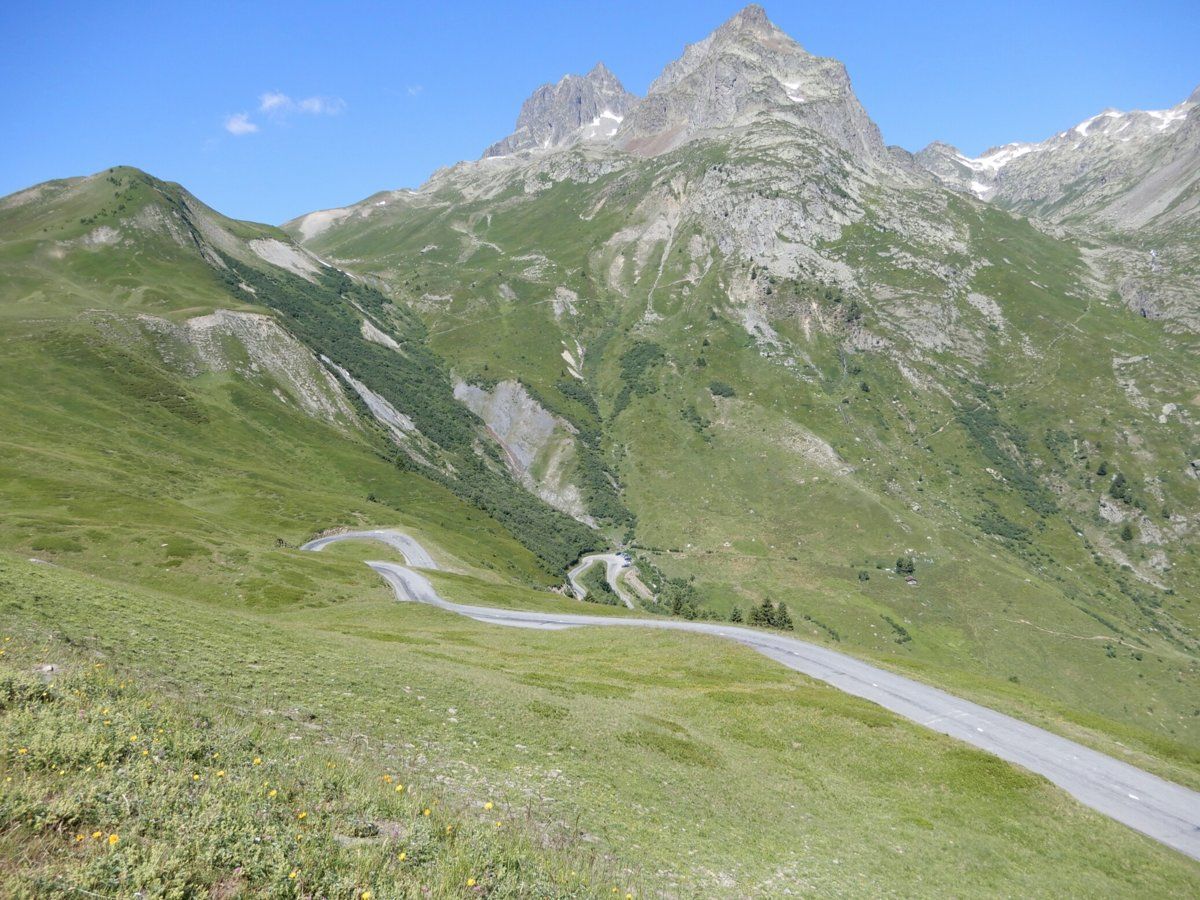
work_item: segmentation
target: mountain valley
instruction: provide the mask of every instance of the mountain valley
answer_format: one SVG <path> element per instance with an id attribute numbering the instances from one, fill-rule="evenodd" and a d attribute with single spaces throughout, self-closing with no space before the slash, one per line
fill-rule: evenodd
<path id="1" fill-rule="evenodd" d="M 1069 893 L 1188 895 L 1200 886 L 1198 863 L 1104 817 L 1037 776 L 716 638 L 656 629 L 506 629 L 394 598 L 363 561 L 406 558 L 397 548 L 343 544 L 304 554 L 305 542 L 351 529 L 400 528 L 430 549 L 437 571 L 413 563 L 453 603 L 545 612 L 754 623 L 753 612 L 782 603 L 795 636 L 1006 714 L 1197 791 L 1200 781 L 1200 95 L 1162 111 L 1104 112 L 1037 144 L 1007 144 L 973 159 L 940 142 L 914 153 L 886 144 L 838 61 L 812 55 L 752 5 L 685 50 L 637 97 L 603 64 L 538 88 L 521 108 L 513 132 L 414 189 L 388 190 L 276 226 L 230 220 L 177 185 L 127 166 L 34 186 L 0 200 L 0 506 L 0 608 L 10 700 L 0 710 L 13 744 L 0 765 L 22 785 L 2 797 L 5 870 L 32 896 L 149 884 L 190 896 L 227 877 L 238 890 L 284 896 L 720 896 Z M 47 801 L 58 768 L 142 763 L 98 725 L 106 702 L 150 735 L 160 709 L 213 724 L 204 759 L 180 740 L 157 811 L 123 813 L 116 786 Z M 257 771 L 227 765 L 251 801 L 215 779 L 221 749 L 267 759 L 303 808 L 323 853 L 240 856 L 254 834 L 285 842 L 290 824 L 258 810 Z M 124 863 L 70 856 L 97 811 L 136 820 Z M 568 575 L 584 557 L 607 551 L 630 563 L 589 569 L 586 603 Z M 229 844 L 205 842 L 204 803 L 229 818 Z M 25 682 L 71 687 L 43 717 Z M 386 774 L 415 793 L 355 803 Z M 166 816 L 178 847 L 156 843 L 154 822 Z M 356 787 L 329 788 L 326 758 Z M 95 665 L 126 673 L 100 691 Z M 14 860 L 21 841 L 37 842 L 36 860 Z"/>

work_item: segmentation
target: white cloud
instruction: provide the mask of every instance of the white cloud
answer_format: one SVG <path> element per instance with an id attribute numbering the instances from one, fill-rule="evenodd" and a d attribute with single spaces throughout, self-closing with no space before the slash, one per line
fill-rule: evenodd
<path id="1" fill-rule="evenodd" d="M 279 117 L 293 113 L 316 115 L 336 115 L 344 110 L 346 104 L 341 98 L 316 96 L 295 100 L 285 93 L 273 91 L 260 94 L 259 112 Z"/>
<path id="2" fill-rule="evenodd" d="M 287 95 L 280 92 L 268 92 L 260 95 L 260 100 L 259 111 L 265 113 L 280 110 L 284 110 L 290 107 L 292 103 L 291 99 Z"/>
<path id="3" fill-rule="evenodd" d="M 319 115 L 337 115 L 345 109 L 345 103 L 342 99 L 314 96 L 299 101 L 298 106 L 301 112 Z"/>
<path id="4" fill-rule="evenodd" d="M 237 113 L 226 118 L 224 125 L 226 131 L 236 136 L 240 136 L 257 132 L 259 130 L 258 125 L 253 122 L 246 113 Z"/>
<path id="5" fill-rule="evenodd" d="M 424 85 L 417 84 L 407 86 L 406 90 L 409 96 L 416 96 L 422 93 L 424 89 Z"/>

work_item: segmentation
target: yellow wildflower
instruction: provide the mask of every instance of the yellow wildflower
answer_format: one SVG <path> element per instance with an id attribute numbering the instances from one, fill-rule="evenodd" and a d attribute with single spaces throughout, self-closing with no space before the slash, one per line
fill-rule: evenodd
<path id="1" fill-rule="evenodd" d="M 131 735 L 129 739 L 131 743 L 132 742 L 136 743 L 139 739 L 137 735 Z"/>
<path id="2" fill-rule="evenodd" d="M 21 755 L 25 755 L 28 753 L 28 749 L 23 747 L 18 749 L 18 754 Z"/>
<path id="3" fill-rule="evenodd" d="M 225 776 L 225 770 L 219 770 L 216 774 L 217 778 L 221 778 Z"/>
<path id="4" fill-rule="evenodd" d="M 268 797 L 273 798 L 277 795 L 277 790 L 275 789 L 271 789 L 268 793 Z"/>
<path id="5" fill-rule="evenodd" d="M 484 804 L 484 809 L 489 811 L 494 808 L 494 804 L 490 801 L 489 801 Z"/>
<path id="6" fill-rule="evenodd" d="M 402 793 L 405 789 L 403 784 L 398 784 L 395 788 L 395 792 L 400 793 Z"/>
<path id="7" fill-rule="evenodd" d="M 110 846 L 115 845 L 119 842 L 120 838 L 117 834 L 114 833 L 109 835 L 108 839 L 108 843 Z"/>
<path id="8" fill-rule="evenodd" d="M 467 881 L 467 886 L 470 887 L 474 887 L 477 881 L 473 878 L 468 878 Z"/>
<path id="9" fill-rule="evenodd" d="M 298 877 L 298 870 L 293 869 L 289 874 L 289 879 L 294 880 Z"/>
<path id="10" fill-rule="evenodd" d="M 422 814 L 427 817 L 431 815 L 431 811 L 429 808 L 425 808 Z"/>
<path id="11" fill-rule="evenodd" d="M 307 816 L 307 812 L 303 811 L 302 811 L 297 814 L 297 818 L 300 820 L 304 820 Z"/>
<path id="12" fill-rule="evenodd" d="M 399 853 L 398 858 L 399 861 L 404 861 L 406 858 L 407 853 L 403 851 Z"/>
<path id="13" fill-rule="evenodd" d="M 260 757 L 255 757 L 252 764 L 256 766 L 261 765 L 261 761 L 262 762 Z"/>
<path id="14" fill-rule="evenodd" d="M 94 831 L 92 834 L 92 838 L 95 839 L 99 839 L 103 836 L 101 831 Z"/>
<path id="15" fill-rule="evenodd" d="M 193 774 L 191 779 L 195 782 L 200 780 L 200 775 L 198 774 Z"/>

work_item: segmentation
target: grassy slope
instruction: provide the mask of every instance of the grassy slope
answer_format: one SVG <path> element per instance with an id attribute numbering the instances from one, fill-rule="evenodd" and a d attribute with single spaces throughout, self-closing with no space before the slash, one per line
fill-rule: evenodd
<path id="1" fill-rule="evenodd" d="M 1197 888 L 1196 865 L 1076 805 L 1045 782 L 775 666 L 745 649 L 672 635 L 580 631 L 550 634 L 500 629 L 368 594 L 336 605 L 265 612 L 230 608 L 89 578 L 7 557 L 1 565 L 3 631 L 24 648 L 15 666 L 125 661 L 129 677 L 149 680 L 149 692 L 177 693 L 224 724 L 211 743 L 230 752 L 229 770 L 244 782 L 244 794 L 211 800 L 230 807 L 234 835 L 247 833 L 237 810 L 255 804 L 244 759 L 257 752 L 288 773 L 283 782 L 315 805 L 330 787 L 318 775 L 325 758 L 351 753 L 351 787 L 333 807 L 322 805 L 317 828 L 338 832 L 363 815 L 407 822 L 430 795 L 447 807 L 446 823 L 473 827 L 481 797 L 494 800 L 507 823 L 546 833 L 551 843 L 586 859 L 582 845 L 615 850 L 616 860 L 596 866 L 638 893 L 672 887 L 685 895 L 767 893 L 784 888 L 875 895 L 882 884 L 900 893 L 994 894 L 997 890 L 1050 895 L 1077 891 L 1187 893 Z M 3 765 L 20 779 L 31 778 L 57 752 L 75 775 L 85 759 L 120 760 L 122 744 L 104 738 L 89 701 L 86 752 L 70 757 L 51 734 L 69 724 L 22 712 L 15 735 L 32 735 L 33 760 L 8 745 Z M 29 861 L 53 873 L 69 871 L 72 835 L 87 828 L 112 829 L 103 803 L 92 813 L 44 829 L 45 856 Z M 372 845 L 366 860 L 331 863 L 326 878 L 371 885 L 385 897 L 394 863 Z M 469 836 L 466 847 L 450 851 L 449 870 L 425 869 L 418 876 L 439 879 L 445 893 L 494 849 Z M 397 809 L 365 790 L 371 771 L 396 774 L 420 800 Z M 154 834 L 136 817 L 124 820 L 122 849 L 150 873 Z M 125 787 L 154 810 L 177 788 L 172 777 L 138 777 Z M 280 878 L 300 854 L 270 854 L 262 878 Z M 180 775 L 191 748 L 171 746 L 167 773 Z M 170 799 L 168 812 L 186 831 L 185 803 Z M 22 784 L 20 796 L 37 811 L 47 802 Z M 115 869 L 99 866 L 72 877 L 112 878 Z M 196 760 L 206 782 L 223 762 Z M 195 843 L 222 840 L 205 827 Z M 136 727 L 147 732 L 154 721 L 143 713 Z M 282 822 L 271 821 L 268 833 L 286 833 Z"/>
<path id="2" fill-rule="evenodd" d="M 318 848 L 357 816 L 403 819 L 414 812 L 355 796 L 376 772 L 395 772 L 454 811 L 445 822 L 472 829 L 470 804 L 492 796 L 519 833 L 511 846 L 468 835 L 462 848 L 434 846 L 428 867 L 400 881 L 398 892 L 425 883 L 453 895 L 469 869 L 507 866 L 546 836 L 567 855 L 533 859 L 533 871 L 509 882 L 517 894 L 599 849 L 598 872 L 636 890 L 739 895 L 782 888 L 872 894 L 885 884 L 900 892 L 1023 891 L 1189 892 L 1197 878 L 1195 865 L 1078 806 L 1045 783 L 775 666 L 745 649 L 678 635 L 503 631 L 422 607 L 398 606 L 360 559 L 387 556 L 383 547 L 337 547 L 316 556 L 288 548 L 327 525 L 401 525 L 426 541 L 453 571 L 437 580 L 450 596 L 468 601 L 580 608 L 529 587 L 546 583 L 534 556 L 491 520 L 432 483 L 393 467 L 376 438 L 317 423 L 275 400 L 269 382 L 226 375 L 180 376 L 100 314 L 77 315 L 86 306 L 129 307 L 107 285 L 131 262 L 97 249 L 94 275 L 74 294 L 65 275 L 40 294 L 8 295 L 2 325 L 0 539 L 5 550 L 0 625 L 14 637 L 18 674 L 43 658 L 73 670 L 97 659 L 147 684 L 145 696 L 100 688 L 145 731 L 168 696 L 221 723 L 212 744 L 244 758 L 254 744 L 296 773 L 287 788 L 303 799 L 342 789 L 317 777 L 329 751 L 355 757 L 345 803 L 332 806 Z M 76 793 L 49 790 L 46 765 L 129 764 L 95 719 L 95 697 L 80 685 L 82 721 L 30 699 L 11 711 L 12 732 L 38 748 L 33 761 L 6 743 L 4 763 L 22 784 L 6 795 L 5 833 L 12 847 L 27 844 L 28 815 L 48 822 L 31 855 L 6 854 L 22 878 L 72 879 L 106 889 L 119 877 L 212 879 L 217 867 L 235 868 L 209 818 L 196 819 L 175 779 L 132 772 L 126 782 L 147 817 L 116 806 L 106 789 L 86 805 Z M 285 878 L 298 857 L 312 883 L 362 888 L 385 867 L 386 846 L 371 845 L 365 860 L 332 856 L 314 873 L 314 855 L 256 854 L 252 871 L 263 889 Z M 248 782 L 205 796 L 199 810 L 218 809 L 234 843 L 258 826 L 281 837 L 285 821 L 272 813 L 258 820 Z M 177 274 L 182 293 L 163 297 L 154 311 L 178 316 L 223 305 L 216 281 Z M 119 815 L 125 837 L 111 854 L 75 850 L 70 841 L 84 826 L 109 831 Z M 181 864 L 148 824 L 158 814 L 194 836 L 192 862 Z M 732 351 L 718 371 L 746 394 L 748 378 L 771 379 L 770 370 Z M 620 428 L 678 391 L 657 371 L 657 392 L 635 398 Z M 167 747 L 168 777 L 208 744 L 188 736 Z M 530 344 L 546 368 L 540 388 L 552 396 L 558 374 L 541 343 Z M 683 379 L 697 397 L 708 376 Z"/>
<path id="3" fill-rule="evenodd" d="M 953 313 L 983 336 L 981 358 L 971 363 L 949 351 L 910 353 L 910 365 L 947 388 L 949 396 L 911 384 L 884 353 L 856 353 L 845 365 L 838 333 L 806 336 L 782 299 L 772 322 L 790 347 L 769 359 L 757 350 L 728 307 L 722 277 L 687 283 L 686 233 L 650 253 L 639 279 L 628 265 L 616 292 L 604 283 L 612 253 L 601 248 L 614 232 L 637 221 L 630 210 L 656 177 L 648 166 L 585 185 L 562 183 L 527 198 L 515 191 L 484 201 L 466 201 L 444 186 L 438 195 L 332 229 L 314 241 L 317 249 L 378 275 L 427 317 L 434 347 L 465 373 L 521 377 L 561 412 L 590 428 L 595 420 L 554 387 L 566 375 L 558 352 L 577 337 L 586 344 L 588 384 L 606 412 L 623 387 L 619 358 L 634 339 L 656 341 L 667 359 L 648 373 L 649 391 L 605 427 L 609 459 L 622 475 L 627 503 L 639 517 L 637 540 L 668 575 L 694 575 L 710 607 L 719 611 L 769 595 L 810 616 L 809 637 L 830 641 L 960 690 L 1192 784 L 1200 782 L 1194 590 L 1200 579 L 1194 542 L 1175 540 L 1164 592 L 1122 570 L 1113 552 L 1130 553 L 1141 568 L 1157 548 L 1153 539 L 1124 546 L 1116 526 L 1095 513 L 1108 482 L 1094 474 L 1101 460 L 1127 474 L 1152 520 L 1167 506 L 1186 513 L 1200 504 L 1196 481 L 1184 476 L 1195 429 L 1155 418 L 1163 402 L 1195 403 L 1182 387 L 1196 381 L 1189 348 L 1095 290 L 1071 247 L 1001 213 L 951 199 L 943 215 L 967 236 L 968 256 L 991 260 L 969 284 L 998 302 L 1005 328 L 993 328 L 965 303 Z M 917 300 L 939 299 L 946 285 L 892 260 L 896 250 L 963 267 L 959 251 L 904 244 L 894 232 L 866 224 L 823 250 L 860 270 L 868 283 L 888 285 Z M 856 473 L 838 477 L 796 450 L 798 425 L 827 439 Z M 904 308 L 884 298 L 867 298 L 867 324 L 905 349 L 914 349 L 896 323 Z M 1138 408 L 1114 375 L 1113 357 L 1147 356 L 1136 376 L 1147 406 Z M 702 172 L 710 158 L 687 150 L 663 161 L 664 179 Z M 555 318 L 548 302 L 558 284 L 580 294 L 578 317 Z M 919 586 L 912 588 L 888 571 L 899 554 L 917 558 Z M 655 324 L 642 322 L 647 292 L 661 261 Z M 735 386 L 735 399 L 715 399 L 707 389 L 714 378 Z M 821 315 L 836 323 L 846 308 L 822 301 Z M 803 361 L 792 369 L 778 364 L 789 351 Z M 1047 501 L 1059 511 L 1041 515 L 1030 506 Z M 686 415 L 690 406 L 709 424 L 699 428 Z M 900 623 L 912 639 L 905 642 L 887 619 Z M 1015 536 L 989 534 L 979 521 Z M 530 253 L 546 257 L 532 272 Z"/>

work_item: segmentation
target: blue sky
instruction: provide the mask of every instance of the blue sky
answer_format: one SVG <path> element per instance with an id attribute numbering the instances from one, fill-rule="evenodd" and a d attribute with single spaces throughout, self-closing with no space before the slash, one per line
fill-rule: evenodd
<path id="1" fill-rule="evenodd" d="M 607 2 L 315 3 L 293 2 L 115 3 L 7 2 L 0 13 L 6 48 L 0 60 L 0 195 L 49 178 L 89 173 L 116 164 L 132 164 L 184 185 L 226 215 L 276 223 L 314 209 L 347 204 L 382 189 L 419 185 L 437 167 L 477 156 L 487 144 L 510 132 L 521 101 L 539 84 L 604 61 L 633 92 L 641 94 L 664 65 L 739 9 L 737 2 Z M 1111 2 L 906 3 L 880 2 L 797 3 L 779 0 L 763 4 L 774 21 L 812 52 L 841 59 L 848 67 L 856 92 L 889 141 L 915 150 L 938 138 L 974 153 L 1010 140 L 1038 140 L 1107 108 L 1162 108 L 1176 104 L 1200 83 L 1200 20 L 1195 0 L 1134 4 Z"/>

